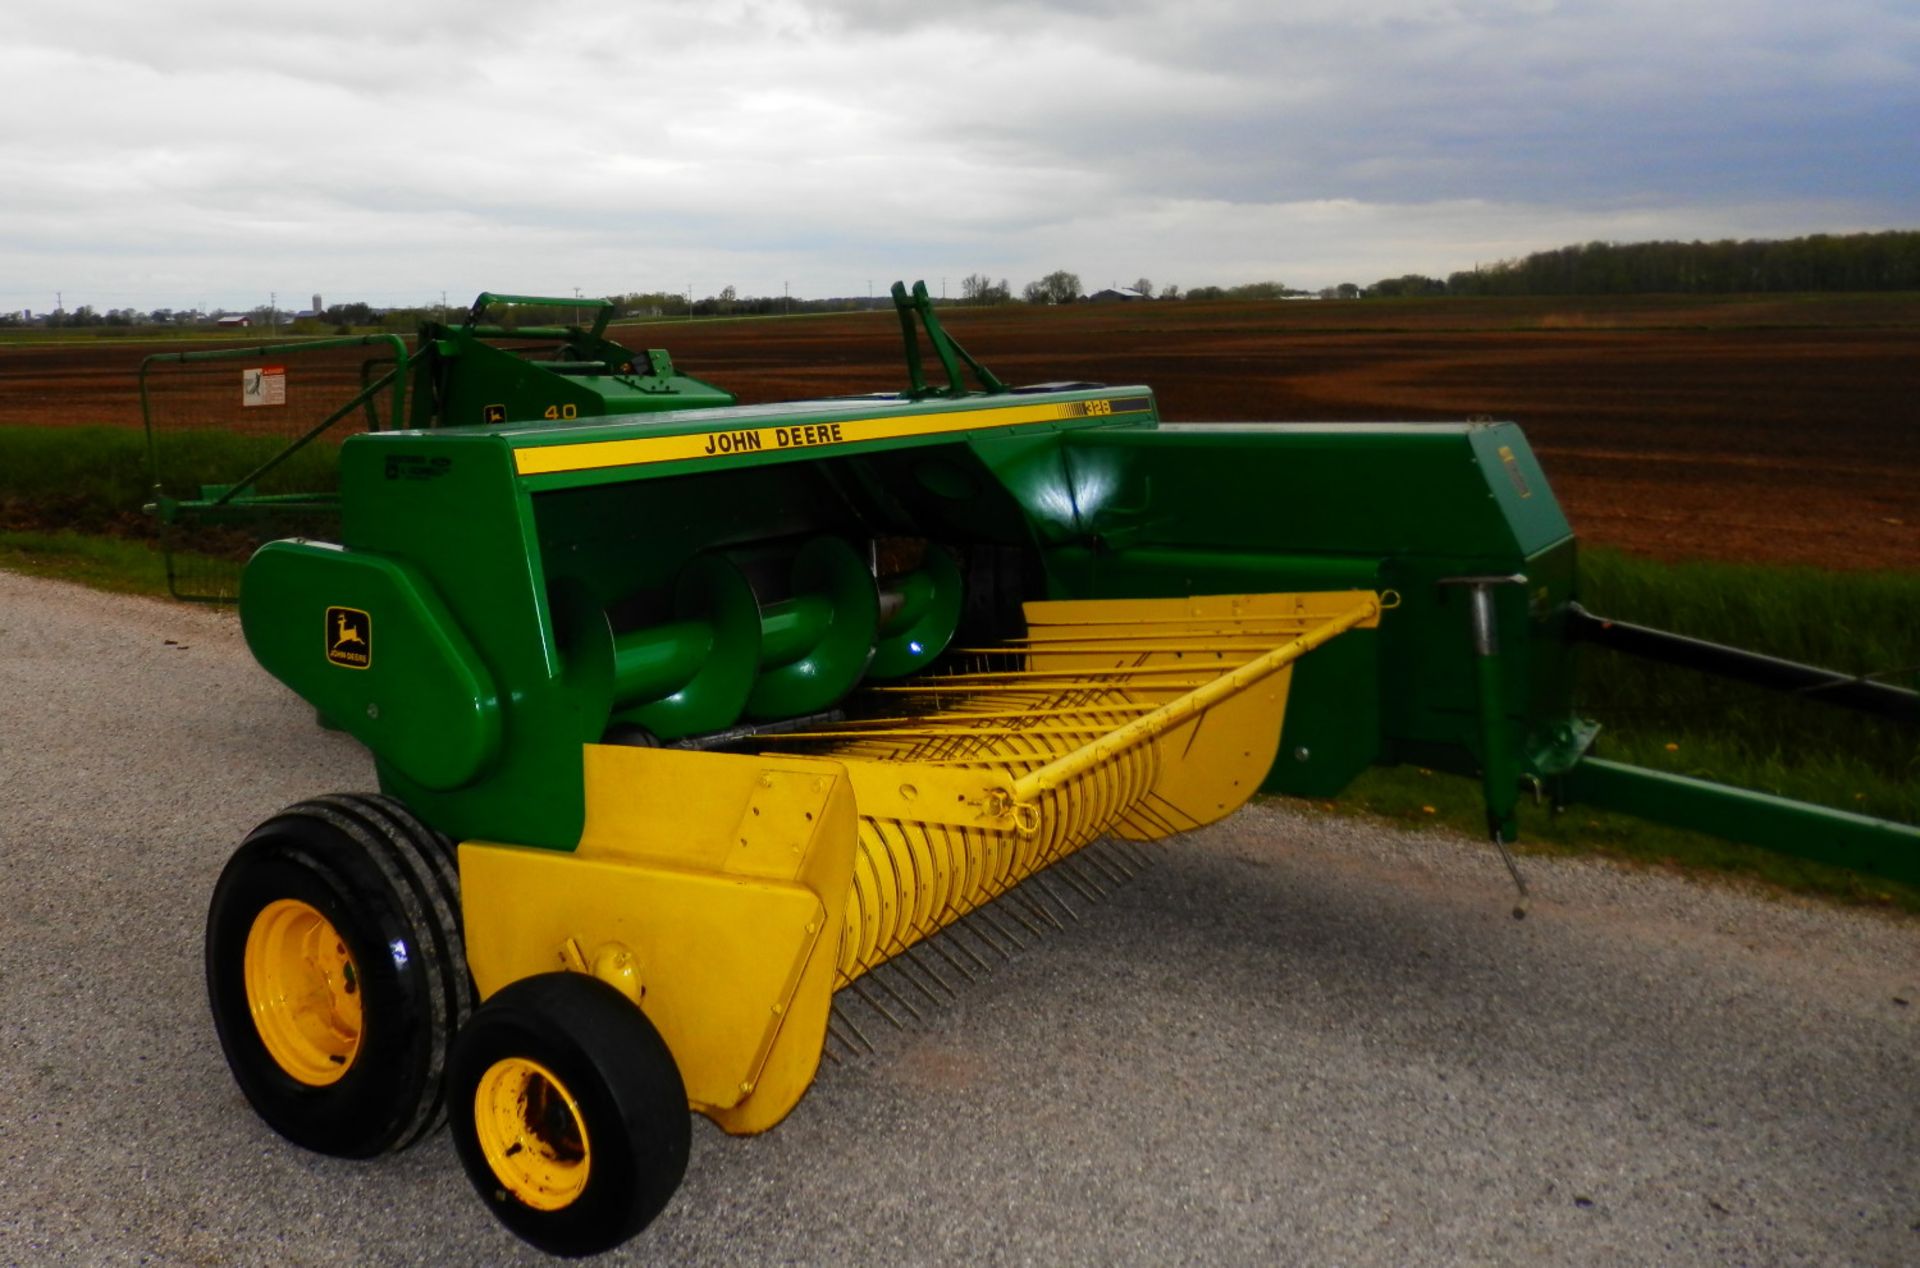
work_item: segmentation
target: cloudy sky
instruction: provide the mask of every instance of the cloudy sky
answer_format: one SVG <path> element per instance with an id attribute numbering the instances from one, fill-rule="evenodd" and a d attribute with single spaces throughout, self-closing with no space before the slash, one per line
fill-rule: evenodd
<path id="1" fill-rule="evenodd" d="M 1763 236 L 1920 226 L 1920 2 L 1899 0 L 739 0 L 548 5 L 531 0 L 343 0 L 298 5 L 218 0 L 66 0 L 0 9 L 0 309 L 152 306 L 303 307 L 311 294 L 389 304 L 469 298 L 478 290 L 597 294 L 655 289 L 840 296 L 919 276 L 953 291 L 970 271 L 1023 282 L 1064 267 L 1094 287 L 1146 277 L 1187 287 L 1268 279 L 1311 287 L 1417 271 L 1438 274 L 1576 240 Z"/>

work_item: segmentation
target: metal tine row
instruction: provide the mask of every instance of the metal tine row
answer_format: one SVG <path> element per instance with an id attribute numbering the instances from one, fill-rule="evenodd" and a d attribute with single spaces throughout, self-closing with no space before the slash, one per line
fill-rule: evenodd
<path id="1" fill-rule="evenodd" d="M 915 1023 L 924 1023 L 930 1008 L 959 1000 L 961 990 L 941 971 L 942 967 L 969 984 L 991 976 L 996 958 L 1007 963 L 1051 931 L 1063 931 L 1084 917 L 1069 896 L 1077 895 L 1083 906 L 1098 902 L 1154 862 L 1152 855 L 1141 845 L 1105 837 L 1061 859 L 963 917 L 848 983 L 835 997 L 829 1017 L 827 1055 L 836 1065 L 875 1052 L 875 1046 L 855 1019 L 851 1005 L 855 1000 L 896 1030 L 906 1031 Z"/>

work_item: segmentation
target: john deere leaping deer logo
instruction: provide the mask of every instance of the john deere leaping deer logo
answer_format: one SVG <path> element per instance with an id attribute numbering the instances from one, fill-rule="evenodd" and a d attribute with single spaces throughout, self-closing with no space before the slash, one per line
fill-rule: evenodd
<path id="1" fill-rule="evenodd" d="M 369 614 L 361 610 L 344 607 L 328 607 L 326 611 L 326 658 L 330 663 L 356 669 L 369 669 L 371 662 L 371 623 Z"/>

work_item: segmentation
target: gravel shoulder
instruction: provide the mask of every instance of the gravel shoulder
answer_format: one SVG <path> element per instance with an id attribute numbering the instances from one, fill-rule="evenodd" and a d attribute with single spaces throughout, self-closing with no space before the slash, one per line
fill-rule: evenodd
<path id="1" fill-rule="evenodd" d="M 763 1137 L 735 1141 L 697 1122 L 692 1170 L 671 1209 L 614 1260 L 972 1263 L 1914 1263 L 1920 1255 L 1920 923 L 1580 860 L 1527 859 L 1537 897 L 1528 920 L 1514 921 L 1500 863 L 1476 843 L 1262 804 L 1166 848 L 1143 876 L 902 1034 L 863 1019 L 879 1052 L 828 1070 L 791 1119 Z M 443 1132 L 407 1154 L 363 1165 L 300 1154 L 256 1121 L 226 1073 L 205 1006 L 199 946 L 207 898 L 226 856 L 251 826 L 301 796 L 373 785 L 368 759 L 252 664 L 232 616 L 0 574 L 0 1010 L 0 1263 L 533 1263 L 472 1197 Z"/>

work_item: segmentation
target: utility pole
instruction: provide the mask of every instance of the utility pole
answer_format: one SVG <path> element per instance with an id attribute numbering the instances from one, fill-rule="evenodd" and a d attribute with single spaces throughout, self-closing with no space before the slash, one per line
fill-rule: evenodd
<path id="1" fill-rule="evenodd" d="M 64 314 L 63 293 L 57 290 L 56 293 L 56 313 Z"/>
<path id="2" fill-rule="evenodd" d="M 581 319 L 579 301 L 582 297 L 581 288 L 575 285 L 574 290 L 574 296 L 576 300 L 576 307 L 574 312 L 573 325 L 579 327 Z"/>
<path id="3" fill-rule="evenodd" d="M 277 324 L 277 292 L 270 291 L 270 300 L 268 308 L 268 315 L 269 331 L 275 330 Z"/>
<path id="4" fill-rule="evenodd" d="M 687 318 L 690 322 L 694 315 L 692 294 L 693 288 L 690 281 L 686 288 L 688 310 L 687 313 Z"/>

